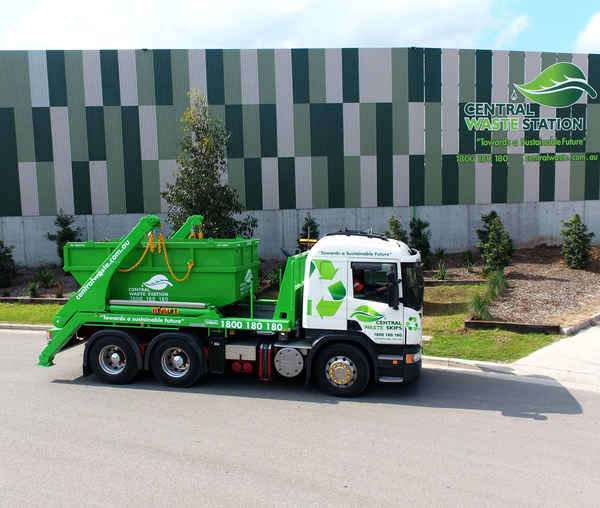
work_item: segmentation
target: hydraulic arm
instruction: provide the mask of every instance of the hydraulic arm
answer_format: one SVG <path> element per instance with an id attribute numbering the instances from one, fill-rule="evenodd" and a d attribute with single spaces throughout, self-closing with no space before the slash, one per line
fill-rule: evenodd
<path id="1" fill-rule="evenodd" d="M 53 322 L 55 327 L 50 331 L 51 339 L 49 343 L 39 356 L 39 366 L 51 366 L 55 355 L 65 346 L 81 324 L 81 320 L 76 318 L 79 313 L 92 313 L 105 311 L 107 304 L 107 295 L 111 279 L 121 264 L 138 244 L 145 239 L 148 233 L 160 225 L 160 219 L 153 214 L 142 218 L 126 237 L 121 240 L 116 248 L 110 253 L 81 287 L 69 300 L 56 315 Z"/>

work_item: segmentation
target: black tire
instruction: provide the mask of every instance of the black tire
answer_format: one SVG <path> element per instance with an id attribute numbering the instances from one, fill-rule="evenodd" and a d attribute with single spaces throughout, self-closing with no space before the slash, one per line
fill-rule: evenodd
<path id="1" fill-rule="evenodd" d="M 92 372 L 102 381 L 111 384 L 126 384 L 132 381 L 139 371 L 136 352 L 133 348 L 132 344 L 125 337 L 118 335 L 107 335 L 101 337 L 94 341 L 90 350 L 89 361 Z"/>
<path id="2" fill-rule="evenodd" d="M 195 340 L 182 334 L 172 333 L 165 333 L 163 338 L 158 337 L 159 341 L 151 352 L 151 367 L 155 378 L 165 385 L 177 387 L 188 387 L 196 383 L 201 376 L 205 375 L 206 371 L 206 362 L 201 349 L 191 341 Z M 177 363 L 182 361 L 181 366 Z"/>
<path id="3" fill-rule="evenodd" d="M 317 356 L 315 373 L 319 387 L 324 392 L 340 397 L 354 397 L 360 395 L 368 387 L 371 377 L 371 367 L 366 355 L 357 347 L 349 344 L 337 343 L 326 347 Z M 344 378 L 340 379 L 340 372 L 346 373 Z M 334 375 L 337 369 L 338 376 Z"/>

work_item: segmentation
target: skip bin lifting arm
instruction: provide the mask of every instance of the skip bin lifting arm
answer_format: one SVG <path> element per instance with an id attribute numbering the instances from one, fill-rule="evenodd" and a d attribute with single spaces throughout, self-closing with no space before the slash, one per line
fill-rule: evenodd
<path id="1" fill-rule="evenodd" d="M 102 312 L 106 309 L 108 288 L 112 277 L 123 261 L 140 242 L 144 240 L 147 234 L 160 224 L 160 219 L 153 214 L 142 218 L 132 230 L 106 258 L 98 267 L 77 292 L 73 294 L 69 300 L 56 315 L 53 321 L 56 329 L 52 331 L 52 339 L 46 348 L 40 353 L 39 364 L 43 366 L 50 366 L 54 357 L 70 339 L 76 331 L 80 323 L 73 317 L 80 312 Z"/>

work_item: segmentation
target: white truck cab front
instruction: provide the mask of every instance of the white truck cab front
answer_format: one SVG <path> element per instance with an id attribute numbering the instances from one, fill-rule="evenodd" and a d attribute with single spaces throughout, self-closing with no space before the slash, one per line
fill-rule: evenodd
<path id="1" fill-rule="evenodd" d="M 310 329 L 360 331 L 376 344 L 421 344 L 423 283 L 420 267 L 420 254 L 403 243 L 380 236 L 354 232 L 331 234 L 319 240 L 311 250 L 306 263 L 303 309 L 303 328 Z"/>

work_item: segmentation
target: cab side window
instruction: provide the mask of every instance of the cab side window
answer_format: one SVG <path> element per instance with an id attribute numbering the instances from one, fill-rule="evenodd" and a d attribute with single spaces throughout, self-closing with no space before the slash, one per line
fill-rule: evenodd
<path id="1" fill-rule="evenodd" d="M 388 274 L 393 272 L 395 280 L 397 277 L 396 263 L 357 262 L 352 262 L 351 266 L 353 281 L 353 298 L 388 303 Z"/>

